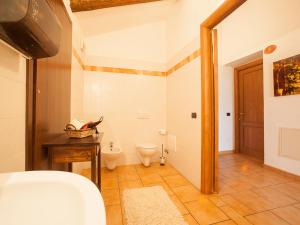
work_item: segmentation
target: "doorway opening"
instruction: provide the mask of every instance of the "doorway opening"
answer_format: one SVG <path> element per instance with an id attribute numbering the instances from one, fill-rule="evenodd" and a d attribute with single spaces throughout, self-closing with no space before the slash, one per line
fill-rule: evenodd
<path id="1" fill-rule="evenodd" d="M 229 135 L 231 139 L 227 145 L 231 145 L 233 150 L 219 151 L 218 160 L 218 189 L 219 193 L 231 192 L 233 188 L 237 190 L 247 188 L 247 183 L 244 179 L 243 175 L 250 175 L 253 171 L 262 166 L 264 162 L 264 108 L 263 75 L 263 60 L 261 59 L 255 60 L 250 62 L 247 60 L 238 60 L 241 62 L 236 62 L 231 65 L 232 73 L 231 73 L 233 85 L 231 89 L 234 96 L 233 102 L 234 104 L 233 110 L 234 110 L 232 121 L 233 127 L 233 134 Z M 232 126 L 228 126 L 224 125 L 220 130 L 231 130 Z M 232 99 L 225 98 L 225 102 L 232 102 Z M 223 85 L 221 81 L 219 85 Z"/>

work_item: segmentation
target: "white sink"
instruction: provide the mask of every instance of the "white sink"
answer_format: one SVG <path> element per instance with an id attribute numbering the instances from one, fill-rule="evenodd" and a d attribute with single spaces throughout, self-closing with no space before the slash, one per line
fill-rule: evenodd
<path id="1" fill-rule="evenodd" d="M 82 176 L 71 173 L 56 171 L 32 171 L 30 172 L 21 172 L 0 174 L 0 224 L 11 225 L 75 225 L 106 225 L 105 209 L 102 197 L 97 187 L 89 180 Z"/>

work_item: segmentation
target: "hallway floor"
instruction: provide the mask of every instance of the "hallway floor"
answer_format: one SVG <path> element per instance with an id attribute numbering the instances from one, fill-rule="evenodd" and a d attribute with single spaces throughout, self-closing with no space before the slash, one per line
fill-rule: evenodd
<path id="1" fill-rule="evenodd" d="M 208 224 L 225 225 L 300 225 L 300 180 L 296 181 L 295 178 L 283 175 L 277 172 L 264 168 L 259 164 L 242 155 L 236 154 L 220 155 L 219 164 L 219 182 L 220 190 L 219 194 L 207 196 L 202 194 L 170 165 L 162 167 L 157 163 L 148 168 L 138 165 L 122 166 L 111 172 L 102 168 L 102 195 L 105 201 L 108 225 L 125 225 L 126 221 L 123 217 L 121 198 L 122 191 L 127 188 L 137 188 L 145 186 L 150 186 L 159 185 L 164 188 L 180 211 L 189 225 L 204 225 Z M 90 170 L 84 170 L 82 175 L 90 177 Z"/>

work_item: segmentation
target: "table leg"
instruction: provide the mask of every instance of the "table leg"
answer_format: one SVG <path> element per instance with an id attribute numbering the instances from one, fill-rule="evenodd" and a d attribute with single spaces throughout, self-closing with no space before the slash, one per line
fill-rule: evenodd
<path id="1" fill-rule="evenodd" d="M 53 154 L 52 149 L 51 151 L 49 147 L 48 150 L 48 169 L 51 170 L 52 170 L 53 166 Z"/>
<path id="2" fill-rule="evenodd" d="M 98 188 L 101 192 L 101 146 L 99 146 L 98 149 L 98 153 L 97 157 L 98 163 L 97 162 L 98 169 L 97 167 L 98 177 Z"/>
<path id="3" fill-rule="evenodd" d="M 96 179 L 96 152 L 95 147 L 92 151 L 91 158 L 91 179 L 97 186 Z"/>
<path id="4" fill-rule="evenodd" d="M 73 166 L 72 168 L 72 162 L 70 163 L 68 163 L 68 172 L 72 172 L 73 168 L 72 170 Z"/>

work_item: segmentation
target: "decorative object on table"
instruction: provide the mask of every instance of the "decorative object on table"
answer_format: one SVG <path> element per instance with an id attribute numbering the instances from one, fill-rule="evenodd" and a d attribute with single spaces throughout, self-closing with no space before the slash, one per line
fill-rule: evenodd
<path id="1" fill-rule="evenodd" d="M 162 146 L 160 160 L 160 165 L 163 166 L 164 166 L 166 161 L 166 157 L 164 155 L 165 151 L 167 154 L 167 152 L 164 148 L 165 136 L 167 135 L 167 131 L 165 129 L 161 129 L 160 128 L 159 133 L 162 137 Z"/>
<path id="2" fill-rule="evenodd" d="M 94 122 L 92 121 L 85 124 L 80 128 L 81 130 L 86 129 L 90 129 L 88 128 L 92 129 L 96 129 L 96 133 L 98 133 L 97 128 L 97 127 L 103 120 L 103 115 L 98 121 Z"/>
<path id="3" fill-rule="evenodd" d="M 300 94 L 300 54 L 297 55 L 286 59 L 284 59 L 273 63 L 273 67 L 274 87 L 274 95 L 277 96 L 282 96 Z"/>
<path id="4" fill-rule="evenodd" d="M 71 123 L 66 125 L 65 131 L 70 138 L 83 138 L 91 136 L 99 133 L 97 127 L 103 120 L 103 117 L 101 117 L 98 121 L 94 122 L 90 122 L 86 123 L 85 124 L 80 121 L 76 119 L 72 120 Z"/>

